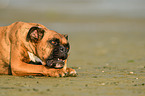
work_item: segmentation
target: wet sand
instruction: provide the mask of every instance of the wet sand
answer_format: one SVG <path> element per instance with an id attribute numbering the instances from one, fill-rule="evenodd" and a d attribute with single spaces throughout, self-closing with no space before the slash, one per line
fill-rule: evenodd
<path id="1" fill-rule="evenodd" d="M 71 50 L 69 59 L 68 66 L 77 70 L 79 76 L 75 77 L 56 78 L 48 77 L 35 77 L 31 76 L 25 77 L 2 75 L 0 77 L 0 96 L 41 96 L 39 95 L 46 96 L 144 96 L 145 94 L 145 37 L 145 32 L 90 32 L 92 33 L 86 32 L 79 32 L 75 33 L 69 33 L 69 38 L 71 45 Z"/>

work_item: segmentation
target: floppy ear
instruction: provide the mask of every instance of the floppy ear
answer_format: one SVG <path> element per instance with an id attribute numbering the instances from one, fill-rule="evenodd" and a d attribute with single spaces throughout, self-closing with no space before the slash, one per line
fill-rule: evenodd
<path id="1" fill-rule="evenodd" d="M 38 27 L 31 27 L 27 35 L 26 40 L 29 41 L 36 43 L 42 39 L 44 35 L 44 30 L 42 28 Z"/>
<path id="2" fill-rule="evenodd" d="M 61 34 L 67 39 L 68 41 L 68 35 L 66 34 Z"/>

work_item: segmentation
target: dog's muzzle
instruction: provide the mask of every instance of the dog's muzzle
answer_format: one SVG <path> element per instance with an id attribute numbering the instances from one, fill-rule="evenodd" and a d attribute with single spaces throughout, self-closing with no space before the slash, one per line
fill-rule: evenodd
<path id="1" fill-rule="evenodd" d="M 46 61 L 46 65 L 51 68 L 59 68 L 57 69 L 62 68 L 63 68 L 63 67 L 65 64 L 65 60 L 67 59 L 68 55 L 67 53 L 69 53 L 65 50 L 67 49 L 63 46 L 59 46 L 55 48 L 54 49 L 52 52 L 51 56 L 48 57 Z"/>

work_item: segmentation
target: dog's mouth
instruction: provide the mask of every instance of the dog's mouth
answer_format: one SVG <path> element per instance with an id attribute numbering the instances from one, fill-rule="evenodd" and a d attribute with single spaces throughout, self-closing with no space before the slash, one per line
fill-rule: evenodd
<path id="1" fill-rule="evenodd" d="M 50 57 L 45 60 L 45 63 L 43 63 L 43 61 L 32 53 L 31 54 L 28 50 L 28 52 L 31 62 L 30 60 L 29 64 L 42 65 L 49 66 L 47 67 L 59 69 L 64 67 L 65 63 L 65 61 L 67 58 L 68 57 L 64 58 L 59 58 L 59 57 L 54 55 L 54 54 L 50 56 Z M 66 56 L 67 56 L 67 55 L 66 54 Z"/>
<path id="2" fill-rule="evenodd" d="M 47 59 L 46 62 L 46 66 L 50 67 L 51 68 L 57 68 L 58 69 L 63 68 L 64 64 L 65 64 L 65 60 L 58 58 L 54 58 L 52 59 Z"/>

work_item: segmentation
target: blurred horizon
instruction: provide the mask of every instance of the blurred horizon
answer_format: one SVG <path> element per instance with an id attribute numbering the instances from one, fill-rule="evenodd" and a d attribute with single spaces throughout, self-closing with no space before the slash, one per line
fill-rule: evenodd
<path id="1" fill-rule="evenodd" d="M 9 25 L 14 22 L 19 21 L 29 22 L 40 23 L 51 29 L 53 29 L 62 32 L 92 32 L 104 32 L 109 31 L 113 32 L 122 31 L 145 31 L 144 27 L 145 23 L 145 1 L 143 0 L 0 0 L 0 26 L 5 26 Z"/>

